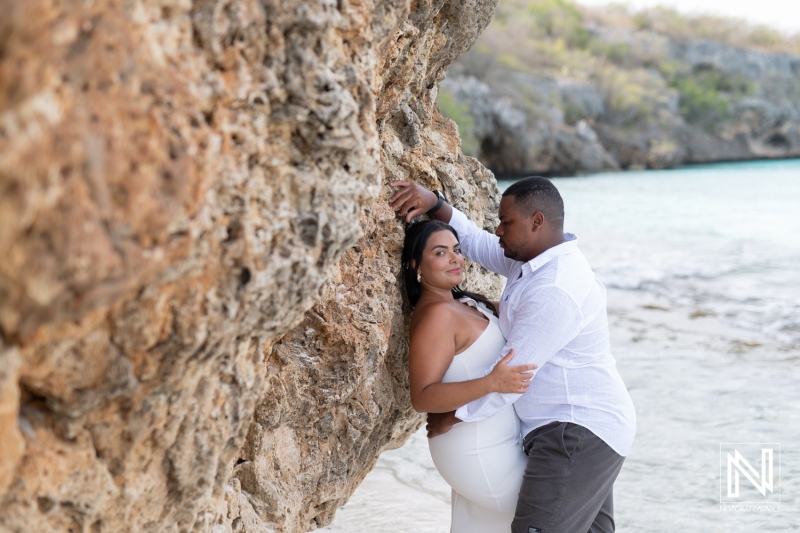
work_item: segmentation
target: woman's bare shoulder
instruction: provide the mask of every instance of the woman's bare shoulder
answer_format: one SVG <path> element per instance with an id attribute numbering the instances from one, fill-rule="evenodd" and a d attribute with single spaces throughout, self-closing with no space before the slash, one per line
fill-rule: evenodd
<path id="1" fill-rule="evenodd" d="M 417 332 L 426 331 L 448 331 L 453 329 L 455 322 L 455 311 L 452 305 L 446 302 L 440 301 L 435 301 L 416 306 L 411 319 L 410 328 L 410 332 L 412 336 Z"/>

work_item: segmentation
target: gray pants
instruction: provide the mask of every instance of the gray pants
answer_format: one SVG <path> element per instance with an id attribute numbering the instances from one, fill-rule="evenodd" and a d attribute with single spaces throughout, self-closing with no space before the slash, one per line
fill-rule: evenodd
<path id="1" fill-rule="evenodd" d="M 591 431 L 582 426 L 566 422 L 554 422 L 531 431 L 524 439 L 523 448 L 528 458 L 511 533 L 609 533 L 614 531 L 612 486 L 625 460 Z"/>

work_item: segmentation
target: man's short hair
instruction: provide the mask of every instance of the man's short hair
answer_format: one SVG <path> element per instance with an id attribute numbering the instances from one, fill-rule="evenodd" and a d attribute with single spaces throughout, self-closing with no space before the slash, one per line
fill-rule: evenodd
<path id="1" fill-rule="evenodd" d="M 537 211 L 542 212 L 546 220 L 552 224 L 563 227 L 564 217 L 564 205 L 562 197 L 550 180 L 539 176 L 531 176 L 517 181 L 504 190 L 502 196 L 514 196 L 514 206 L 526 215 L 530 215 Z"/>

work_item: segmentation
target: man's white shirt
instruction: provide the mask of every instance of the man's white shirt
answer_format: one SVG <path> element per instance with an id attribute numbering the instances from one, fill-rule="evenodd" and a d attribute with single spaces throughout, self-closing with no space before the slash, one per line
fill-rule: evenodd
<path id="1" fill-rule="evenodd" d="M 599 282 L 577 245 L 577 237 L 565 232 L 565 242 L 547 250 L 528 262 L 515 261 L 505 256 L 496 236 L 479 228 L 454 207 L 450 223 L 458 233 L 462 251 L 466 257 L 509 279 L 500 300 L 499 325 L 507 341 L 498 361 L 513 348 L 515 353 L 510 365 L 534 364 L 538 366 L 528 391 L 523 394 L 491 393 L 456 410 L 456 417 L 465 422 L 483 420 L 513 404 L 521 422 L 523 436 L 534 429 L 554 421 L 570 422 L 586 427 L 622 456 L 626 456 L 632 445 L 636 428 L 634 407 L 610 351 L 605 287 Z"/>

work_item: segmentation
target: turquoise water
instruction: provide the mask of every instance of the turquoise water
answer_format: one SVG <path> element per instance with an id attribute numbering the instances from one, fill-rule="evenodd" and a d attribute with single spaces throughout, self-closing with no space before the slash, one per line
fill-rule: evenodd
<path id="1" fill-rule="evenodd" d="M 581 248 L 602 281 L 610 287 L 659 293 L 675 305 L 694 309 L 697 313 L 712 314 L 731 325 L 768 334 L 789 349 L 800 346 L 800 160 L 708 165 L 673 170 L 613 173 L 554 179 L 565 200 L 566 212 L 565 229 L 578 235 Z M 501 190 L 512 182 L 500 182 Z"/>

